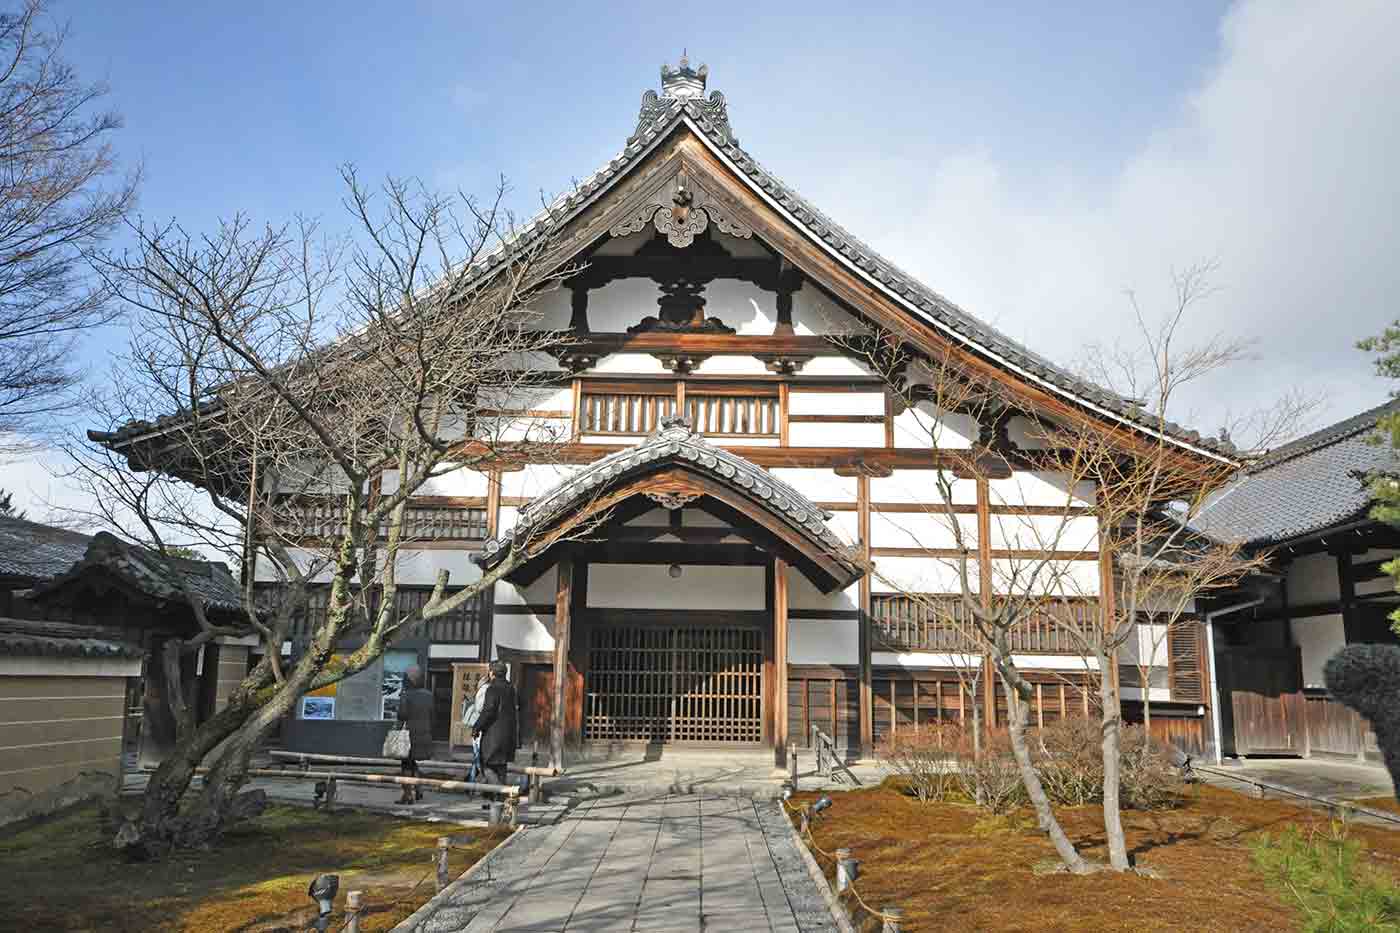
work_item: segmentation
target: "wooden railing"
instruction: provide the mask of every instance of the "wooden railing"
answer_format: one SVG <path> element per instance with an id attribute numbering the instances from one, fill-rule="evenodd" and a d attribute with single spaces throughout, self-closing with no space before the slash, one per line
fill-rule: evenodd
<path id="1" fill-rule="evenodd" d="M 951 652 L 980 651 L 981 647 L 960 596 L 940 594 L 876 594 L 872 599 L 872 626 L 876 643 L 887 650 L 909 650 Z M 1007 633 L 1012 652 L 1031 654 L 1081 654 L 1082 646 L 1075 633 L 1095 623 L 1098 602 L 1091 599 L 1055 599 L 1038 605 L 1028 618 L 1019 623 Z"/>
<path id="2" fill-rule="evenodd" d="M 486 513 L 484 508 L 422 507 L 409 506 L 405 509 L 402 536 L 405 541 L 426 540 L 483 540 L 488 536 Z M 278 515 L 278 528 L 286 536 L 318 539 L 335 539 L 344 535 L 346 528 L 346 517 L 343 503 L 327 500 L 281 504 Z M 380 526 L 380 537 L 388 537 L 388 521 Z"/>
<path id="3" fill-rule="evenodd" d="M 731 388 L 702 390 L 691 387 L 683 392 L 675 384 L 652 387 L 585 386 L 579 402 L 579 429 L 581 434 L 626 435 L 644 435 L 656 429 L 661 419 L 681 411 L 696 432 L 710 436 L 778 438 L 780 432 L 781 411 L 778 395 L 767 392 L 742 391 Z"/>

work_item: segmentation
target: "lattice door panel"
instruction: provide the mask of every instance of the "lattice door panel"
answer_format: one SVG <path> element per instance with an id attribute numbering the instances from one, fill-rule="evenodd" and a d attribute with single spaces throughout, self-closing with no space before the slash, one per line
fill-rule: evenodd
<path id="1" fill-rule="evenodd" d="M 762 633 L 755 629 L 711 627 L 634 627 L 602 625 L 592 629 L 586 690 L 584 738 L 630 742 L 706 744 L 759 744 L 762 740 Z"/>

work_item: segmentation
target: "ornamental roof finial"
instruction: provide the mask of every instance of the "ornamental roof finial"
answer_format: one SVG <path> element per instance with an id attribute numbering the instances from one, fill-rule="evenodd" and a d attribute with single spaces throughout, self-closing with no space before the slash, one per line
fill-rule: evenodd
<path id="1" fill-rule="evenodd" d="M 690 66 L 687 50 L 683 49 L 678 65 L 674 68 L 666 64 L 661 66 L 662 97 L 681 99 L 698 98 L 704 95 L 708 73 L 708 67 L 702 63 L 697 70 Z"/>

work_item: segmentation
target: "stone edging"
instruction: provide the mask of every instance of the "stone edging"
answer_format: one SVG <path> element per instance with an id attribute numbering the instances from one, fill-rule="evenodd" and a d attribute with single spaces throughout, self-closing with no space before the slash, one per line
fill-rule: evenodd
<path id="1" fill-rule="evenodd" d="M 501 852 L 523 837 L 524 826 L 518 828 L 509 837 L 496 846 L 456 879 L 422 905 L 412 914 L 393 928 L 390 933 L 409 933 L 426 920 L 442 906 L 442 901 L 454 894 L 462 887 L 474 881 L 476 876 L 485 871 L 491 861 Z"/>
<path id="2" fill-rule="evenodd" d="M 783 801 L 779 799 L 776 803 L 782 817 L 783 822 L 787 827 L 811 877 L 820 890 L 837 927 L 843 933 L 857 933 L 850 917 L 833 892 L 820 867 L 788 815 Z"/>

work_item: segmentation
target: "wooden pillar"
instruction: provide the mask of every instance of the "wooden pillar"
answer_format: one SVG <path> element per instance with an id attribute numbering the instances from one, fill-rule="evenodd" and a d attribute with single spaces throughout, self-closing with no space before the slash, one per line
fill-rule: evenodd
<path id="1" fill-rule="evenodd" d="M 985 608 L 991 605 L 993 593 L 993 577 L 991 559 L 990 489 L 988 477 L 979 474 L 976 479 L 977 537 L 978 559 L 978 585 L 981 605 Z M 989 732 L 996 726 L 996 703 L 994 670 L 990 653 L 983 656 L 984 726 Z"/>
<path id="2" fill-rule="evenodd" d="M 789 734 L 788 723 L 788 668 L 789 602 L 787 562 L 780 558 L 774 558 L 773 608 L 774 704 L 774 726 L 773 739 L 779 756 L 786 754 Z"/>
<path id="3" fill-rule="evenodd" d="M 873 757 L 873 704 L 870 626 L 871 602 L 871 578 L 868 572 L 859 580 L 859 626 L 858 635 L 859 665 L 859 726 L 861 757 Z M 858 531 L 862 553 L 867 565 L 871 558 L 870 485 L 868 475 L 862 474 L 857 477 Z"/>
<path id="4" fill-rule="evenodd" d="M 566 685 L 567 681 L 570 643 L 571 617 L 573 602 L 573 573 L 574 563 L 572 554 L 565 554 L 560 560 L 557 567 L 557 583 L 555 607 L 555 645 L 553 663 L 553 701 L 551 735 L 551 760 L 554 767 L 562 769 L 564 765 L 563 749 L 566 724 Z"/>

